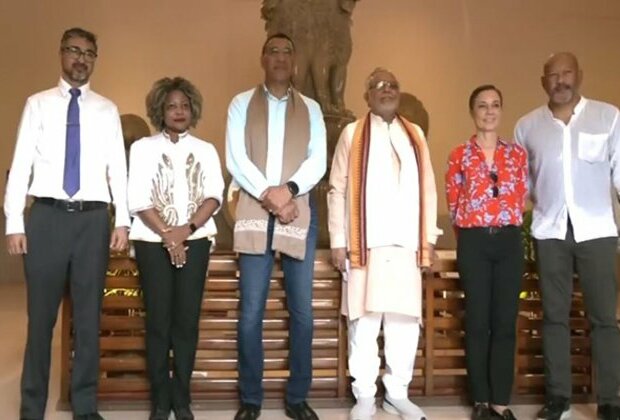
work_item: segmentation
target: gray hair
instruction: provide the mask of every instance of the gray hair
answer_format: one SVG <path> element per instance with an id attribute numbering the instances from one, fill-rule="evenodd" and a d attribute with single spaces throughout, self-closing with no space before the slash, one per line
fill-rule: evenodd
<path id="1" fill-rule="evenodd" d="M 374 77 L 379 73 L 388 73 L 395 77 L 394 73 L 387 69 L 382 67 L 376 67 L 370 74 L 366 79 L 365 84 L 365 90 L 368 91 L 371 89 L 371 85 L 370 85 Z"/>

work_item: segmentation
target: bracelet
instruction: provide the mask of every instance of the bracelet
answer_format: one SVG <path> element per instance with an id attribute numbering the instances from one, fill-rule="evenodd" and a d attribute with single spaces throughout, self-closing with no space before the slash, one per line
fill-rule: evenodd
<path id="1" fill-rule="evenodd" d="M 193 223 L 189 223 L 189 225 L 188 225 L 190 230 L 192 234 L 198 229 L 196 225 Z"/>

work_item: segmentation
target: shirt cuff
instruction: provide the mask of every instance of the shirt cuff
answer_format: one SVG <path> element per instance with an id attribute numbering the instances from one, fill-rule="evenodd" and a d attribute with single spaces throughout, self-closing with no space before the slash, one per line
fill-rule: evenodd
<path id="1" fill-rule="evenodd" d="M 18 216 L 8 217 L 6 221 L 6 235 L 17 234 L 21 234 L 25 233 L 23 214 Z"/>
<path id="2" fill-rule="evenodd" d="M 121 227 L 125 227 L 129 228 L 131 224 L 130 221 L 130 217 L 127 211 L 118 211 L 118 209 L 116 209 L 115 216 L 115 228 Z"/>
<path id="3" fill-rule="evenodd" d="M 442 235 L 444 231 L 438 228 L 435 228 L 433 232 L 429 232 L 427 235 L 427 241 L 434 246 L 436 243 L 438 239 L 438 237 Z"/>
<path id="4" fill-rule="evenodd" d="M 346 235 L 343 233 L 330 233 L 330 245 L 332 249 L 339 248 L 346 248 Z"/>

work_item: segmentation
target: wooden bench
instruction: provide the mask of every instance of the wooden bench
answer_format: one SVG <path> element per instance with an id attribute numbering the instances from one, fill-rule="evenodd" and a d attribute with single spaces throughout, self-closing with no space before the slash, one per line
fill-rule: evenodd
<path id="1" fill-rule="evenodd" d="M 410 393 L 420 404 L 457 404 L 466 402 L 466 381 L 463 322 L 464 313 L 463 294 L 459 287 L 453 252 L 442 252 L 435 273 L 424 282 L 424 328 L 421 335 Z M 110 260 L 101 320 L 101 352 L 99 398 L 102 406 L 108 408 L 143 408 L 148 406 L 148 382 L 146 378 L 145 365 L 143 306 L 135 262 L 127 257 L 117 257 Z M 195 408 L 229 408 L 237 405 L 237 370 L 236 329 L 238 314 L 238 271 L 235 254 L 227 252 L 212 254 L 202 307 L 198 348 L 191 388 Z M 314 270 L 313 301 L 315 330 L 313 344 L 313 379 L 310 396 L 316 406 L 342 406 L 351 404 L 350 383 L 346 367 L 347 360 L 346 321 L 340 314 L 341 281 L 338 274 L 329 263 L 329 250 L 318 250 Z M 544 397 L 544 384 L 541 331 L 542 316 L 535 272 L 530 264 L 525 277 L 518 321 L 516 371 L 513 402 L 539 402 Z M 272 277 L 264 324 L 265 369 L 264 382 L 266 407 L 281 405 L 288 371 L 288 317 L 281 269 L 277 263 Z M 593 390 L 592 366 L 590 359 L 589 326 L 585 317 L 580 292 L 575 288 L 571 318 L 571 348 L 573 360 L 573 383 L 576 400 L 589 400 Z M 72 346 L 70 301 L 65 297 L 62 313 L 61 407 L 68 407 Z"/>

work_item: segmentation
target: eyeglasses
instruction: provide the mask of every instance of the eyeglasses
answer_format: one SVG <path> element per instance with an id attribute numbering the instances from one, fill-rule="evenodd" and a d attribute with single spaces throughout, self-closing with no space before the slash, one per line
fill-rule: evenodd
<path id="1" fill-rule="evenodd" d="M 280 48 L 276 47 L 269 47 L 265 49 L 265 54 L 270 56 L 277 55 L 281 53 L 287 56 L 291 56 L 293 53 L 293 49 L 289 47 Z"/>
<path id="2" fill-rule="evenodd" d="M 370 86 L 371 89 L 378 90 L 382 90 L 386 89 L 397 90 L 399 89 L 399 83 L 395 81 L 393 83 L 392 81 L 380 80 Z"/>
<path id="3" fill-rule="evenodd" d="M 73 46 L 67 46 L 62 48 L 62 51 L 66 53 L 70 57 L 78 61 L 83 55 L 85 62 L 90 62 L 88 63 L 94 62 L 97 57 L 97 53 L 91 50 L 82 51 L 80 48 Z"/>
<path id="4" fill-rule="evenodd" d="M 494 185 L 493 184 L 492 190 L 492 194 L 493 198 L 497 198 L 499 194 L 499 189 L 497 185 L 498 179 L 498 177 L 497 172 L 492 171 L 492 172 L 489 173 L 490 178 Z"/>

